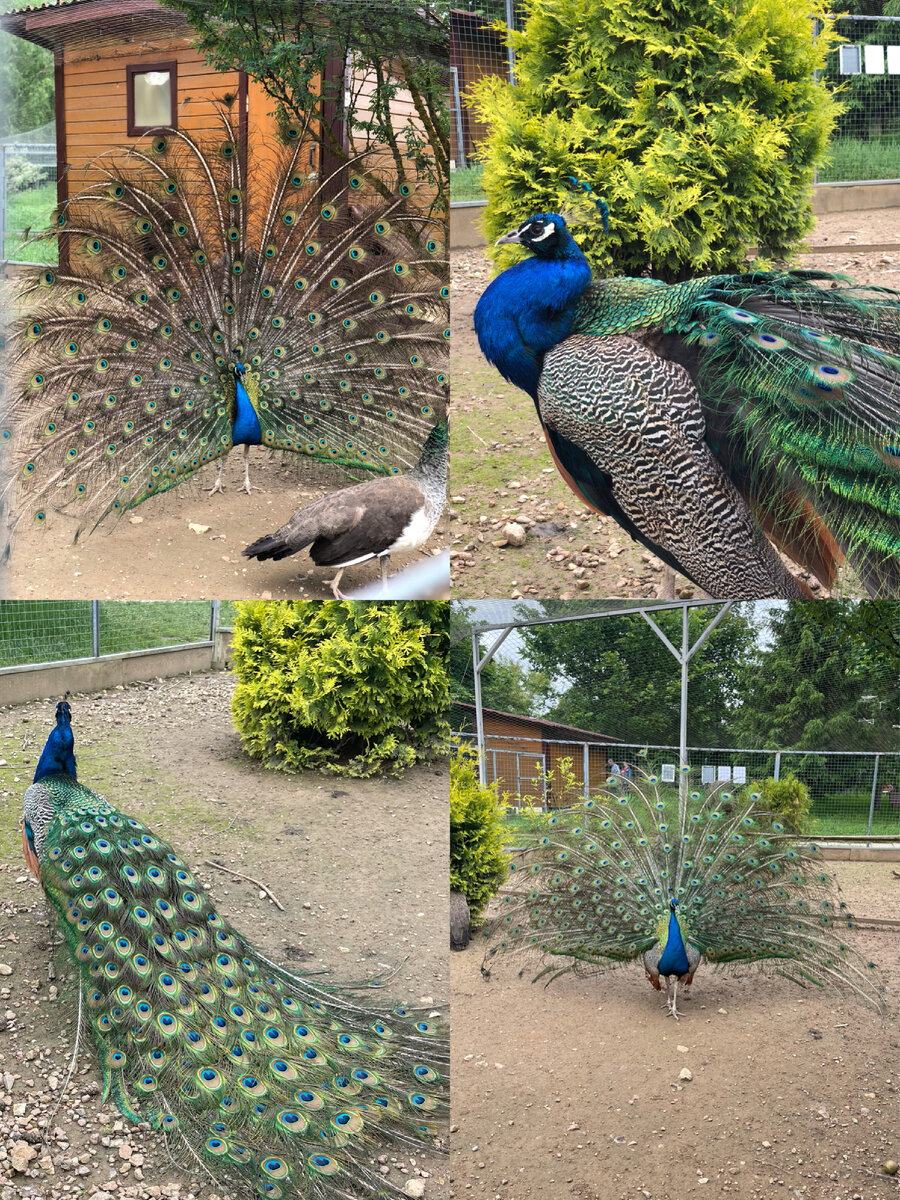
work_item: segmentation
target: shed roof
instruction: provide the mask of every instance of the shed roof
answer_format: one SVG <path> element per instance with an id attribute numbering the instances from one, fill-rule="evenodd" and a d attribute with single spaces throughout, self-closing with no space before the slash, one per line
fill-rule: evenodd
<path id="1" fill-rule="evenodd" d="M 532 725 L 547 737 L 565 741 L 564 735 L 570 736 L 573 740 L 606 743 L 619 743 L 623 740 L 612 736 L 563 724 L 541 717 L 534 717 L 511 713 L 484 707 L 483 714 Z M 475 706 L 464 702 L 453 701 L 454 706 L 475 714 Z"/>
<path id="2" fill-rule="evenodd" d="M 107 39 L 114 37 L 118 28 L 126 24 L 132 28 L 137 18 L 149 28 L 169 27 L 174 28 L 188 25 L 183 14 L 165 7 L 153 0 L 44 0 L 40 3 L 24 3 L 13 9 L 0 15 L 0 30 L 51 49 L 58 49 L 70 38 L 81 35 L 86 27 L 94 27 Z"/>

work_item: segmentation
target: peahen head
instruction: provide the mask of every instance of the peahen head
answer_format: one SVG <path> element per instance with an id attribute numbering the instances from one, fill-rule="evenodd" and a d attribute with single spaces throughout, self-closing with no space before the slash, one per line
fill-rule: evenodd
<path id="1" fill-rule="evenodd" d="M 532 216 L 516 229 L 498 238 L 494 245 L 518 244 L 529 250 L 540 258 L 560 260 L 570 258 L 583 258 L 584 256 L 568 229 L 564 217 L 555 213 L 543 213 Z"/>

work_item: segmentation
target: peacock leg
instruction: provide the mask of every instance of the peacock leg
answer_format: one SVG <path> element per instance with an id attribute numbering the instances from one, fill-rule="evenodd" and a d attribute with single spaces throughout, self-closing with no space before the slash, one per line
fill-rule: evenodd
<path id="1" fill-rule="evenodd" d="M 660 599 L 675 600 L 675 571 L 669 566 L 663 563 L 663 568 L 662 575 L 656 598 Z"/>
<path id="2" fill-rule="evenodd" d="M 388 579 L 388 567 L 389 555 L 383 555 L 380 559 L 381 568 L 382 590 L 387 593 Z"/>
<path id="3" fill-rule="evenodd" d="M 224 459 L 219 459 L 217 476 L 215 482 L 210 488 L 203 489 L 211 494 L 219 492 L 224 492 L 224 488 L 221 481 Z"/>
<path id="4" fill-rule="evenodd" d="M 244 468 L 244 481 L 241 487 L 248 495 L 254 490 L 264 490 L 250 484 L 249 476 L 249 460 L 250 448 L 249 444 L 244 444 L 243 448 Z"/>
<path id="5" fill-rule="evenodd" d="M 346 598 L 344 594 L 339 590 L 338 586 L 345 567 L 340 567 L 337 572 L 336 576 L 331 581 L 326 581 L 332 590 L 335 599 L 341 600 Z"/>

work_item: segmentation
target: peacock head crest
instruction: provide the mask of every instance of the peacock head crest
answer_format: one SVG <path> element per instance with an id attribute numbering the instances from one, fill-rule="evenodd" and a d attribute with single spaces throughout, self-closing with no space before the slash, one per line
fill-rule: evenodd
<path id="1" fill-rule="evenodd" d="M 498 238 L 494 245 L 519 244 L 541 258 L 556 258 L 565 257 L 573 251 L 580 253 L 562 215 L 555 213 L 543 213 L 532 216 L 516 229 Z"/>

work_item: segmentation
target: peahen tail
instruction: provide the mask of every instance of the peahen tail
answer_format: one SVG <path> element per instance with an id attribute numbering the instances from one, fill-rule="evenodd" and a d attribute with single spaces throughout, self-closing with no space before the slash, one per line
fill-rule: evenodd
<path id="1" fill-rule="evenodd" d="M 32 784 L 25 797 L 26 856 L 37 869 L 76 968 L 108 1098 L 131 1120 L 144 1120 L 179 1139 L 221 1182 L 267 1197 L 345 1198 L 386 1194 L 389 1188 L 371 1157 L 392 1145 L 432 1143 L 446 1116 L 448 1046 L 438 1013 L 421 1013 L 402 1005 L 389 1011 L 353 1000 L 347 990 L 276 966 L 216 911 L 214 903 L 179 856 L 140 821 L 126 816 L 68 774 L 54 769 Z"/>
<path id="2" fill-rule="evenodd" d="M 713 965 L 748 964 L 775 971 L 801 985 L 835 985 L 880 1011 L 884 1007 L 876 970 L 849 945 L 846 933 L 854 924 L 833 880 L 822 870 L 816 845 L 803 842 L 761 808 L 758 795 L 745 798 L 716 790 L 690 793 L 683 798 L 651 776 L 642 781 L 617 781 L 620 794 L 611 790 L 548 817 L 545 829 L 535 835 L 527 859 L 501 895 L 499 912 L 483 933 L 488 944 L 482 969 L 487 974 L 491 958 L 501 952 L 514 952 L 539 962 L 538 978 L 554 979 L 567 973 L 594 974 L 637 959 L 665 943 L 671 900 L 675 900 L 684 941 Z"/>
<path id="3" fill-rule="evenodd" d="M 297 130 L 288 130 L 283 145 L 253 151 L 251 170 L 245 169 L 246 149 L 223 114 L 223 138 L 211 145 L 178 130 L 143 137 L 130 151 L 109 151 L 93 163 L 94 184 L 58 210 L 52 230 L 37 236 L 60 246 L 60 268 L 43 268 L 21 282 L 5 357 L 6 397 L 0 405 L 0 436 L 10 445 L 13 476 L 2 497 L 13 527 L 26 517 L 42 525 L 55 509 L 75 516 L 79 532 L 177 485 L 239 444 L 261 444 L 364 472 L 396 473 L 413 466 L 431 428 L 447 407 L 447 289 L 444 226 L 405 184 L 388 200 L 373 192 L 359 161 L 323 180 L 306 166 L 308 147 Z"/>

